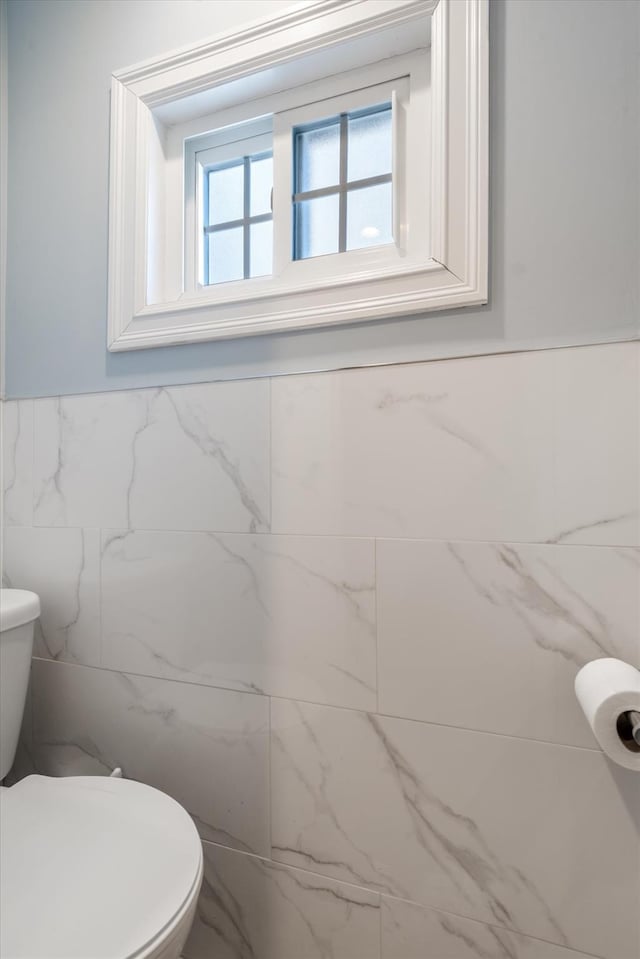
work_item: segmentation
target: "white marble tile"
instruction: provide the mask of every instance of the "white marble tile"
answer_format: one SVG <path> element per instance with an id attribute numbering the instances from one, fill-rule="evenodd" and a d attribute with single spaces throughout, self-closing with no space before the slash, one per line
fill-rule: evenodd
<path id="1" fill-rule="evenodd" d="M 273 472 L 272 529 L 277 532 L 484 540 L 541 540 L 549 535 L 552 513 L 552 396 L 547 384 L 551 359 L 546 353 L 477 358 L 308 376 L 283 377 L 273 382 Z"/>
<path id="2" fill-rule="evenodd" d="M 47 658 L 91 665 L 100 665 L 100 603 L 99 594 L 100 534 L 98 530 L 71 528 L 24 528 L 16 527 L 5 530 L 5 577 L 8 584 L 16 588 L 31 589 L 39 595 L 41 603 L 41 614 L 34 631 L 34 655 Z"/>
<path id="3" fill-rule="evenodd" d="M 190 937 L 184 950 L 185 959 L 327 959 L 379 959 L 379 897 L 364 890 L 205 843 L 205 874 L 198 912 Z"/>
<path id="4" fill-rule="evenodd" d="M 68 397 L 35 402 L 35 524 L 54 525 L 170 529 L 261 530 L 268 527 L 269 471 L 269 383 L 259 380 Z"/>
<path id="5" fill-rule="evenodd" d="M 573 682 L 578 669 L 592 659 L 610 655 L 640 665 L 640 550 L 595 547 L 395 541 L 377 542 L 379 710 L 392 715 L 543 740 L 598 748 L 574 695 Z"/>
<path id="6" fill-rule="evenodd" d="M 6 526 L 30 526 L 33 518 L 33 403 L 30 399 L 17 401 L 3 401 L 0 405 L 2 443 L 0 453 L 2 463 L 3 521 Z"/>
<path id="7" fill-rule="evenodd" d="M 588 959 L 587 955 L 504 929 L 398 900 L 381 897 L 381 959 Z"/>
<path id="8" fill-rule="evenodd" d="M 122 526 L 128 524 L 128 494 L 134 468 L 133 450 L 136 436 L 145 415 L 145 391 L 133 391 L 74 396 L 35 400 L 34 408 L 34 524 L 42 526 L 76 526 L 81 527 Z"/>
<path id="9" fill-rule="evenodd" d="M 374 544 L 368 540 L 229 534 L 105 531 L 103 535 L 102 578 L 103 663 L 111 668 L 361 708 L 376 708 L 376 686 Z"/>
<path id="10" fill-rule="evenodd" d="M 275 699 L 272 703 L 271 792 L 273 858 L 378 891 L 493 924 L 571 948 L 617 957 L 638 955 L 637 906 L 640 888 L 638 831 L 640 827 L 640 780 L 630 772 L 612 767 L 598 751 L 536 742 Z"/>
<path id="11" fill-rule="evenodd" d="M 269 704 L 265 697 L 38 660 L 34 661 L 34 753 L 38 770 L 47 775 L 105 775 L 118 765 L 126 776 L 155 786 L 180 801 L 194 818 L 203 838 L 264 855 L 269 845 L 268 746 Z"/>
<path id="12" fill-rule="evenodd" d="M 562 350 L 554 352 L 556 391 L 555 437 L 556 457 L 556 529 L 553 539 L 561 542 L 621 545 L 640 545 L 640 343 L 635 342 Z"/>
<path id="13" fill-rule="evenodd" d="M 130 526 L 135 528 L 234 531 L 261 531 L 269 527 L 269 457 L 270 453 L 269 384 L 268 380 L 246 380 L 161 389 L 147 393 L 146 417 L 137 434 L 135 448 L 135 470 L 129 491 Z"/>

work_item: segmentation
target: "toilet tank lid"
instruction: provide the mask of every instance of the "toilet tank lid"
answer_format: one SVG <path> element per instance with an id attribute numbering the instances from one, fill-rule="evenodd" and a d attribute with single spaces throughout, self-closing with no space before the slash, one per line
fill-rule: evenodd
<path id="1" fill-rule="evenodd" d="M 0 633 L 34 621 L 40 614 L 40 603 L 39 598 L 35 593 L 26 590 L 9 588 L 1 588 L 0 593 Z"/>

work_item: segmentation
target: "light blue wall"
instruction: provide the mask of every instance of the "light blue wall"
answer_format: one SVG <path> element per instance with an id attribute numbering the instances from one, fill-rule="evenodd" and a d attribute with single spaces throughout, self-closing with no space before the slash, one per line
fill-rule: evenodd
<path id="1" fill-rule="evenodd" d="M 638 332 L 639 192 L 639 97 L 640 5 L 633 0 L 581 3 L 570 0 L 493 0 L 491 12 L 491 298 L 488 307 L 335 329 L 109 355 L 106 347 L 107 224 L 109 85 L 111 71 L 287 6 L 276 0 L 126 0 L 9 0 L 9 172 L 6 384 L 10 397 L 59 394 L 327 368 L 623 338 Z"/>

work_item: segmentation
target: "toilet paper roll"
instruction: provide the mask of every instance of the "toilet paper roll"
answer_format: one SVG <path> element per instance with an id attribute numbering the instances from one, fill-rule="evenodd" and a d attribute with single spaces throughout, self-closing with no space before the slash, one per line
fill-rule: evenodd
<path id="1" fill-rule="evenodd" d="M 640 771 L 640 746 L 633 737 L 631 725 L 627 714 L 634 710 L 640 712 L 640 671 L 628 663 L 612 658 L 605 658 L 590 662 L 580 669 L 575 680 L 576 695 L 597 741 L 607 756 L 616 763 L 628 769 Z"/>

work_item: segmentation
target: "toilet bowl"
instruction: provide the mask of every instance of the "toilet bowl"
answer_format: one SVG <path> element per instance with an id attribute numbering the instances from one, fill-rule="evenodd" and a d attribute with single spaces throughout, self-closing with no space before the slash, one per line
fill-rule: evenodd
<path id="1" fill-rule="evenodd" d="M 159 791 L 134 781 L 96 776 L 59 778 L 33 775 L 0 792 L 0 917 L 0 956 L 9 959 L 178 959 L 192 921 L 202 877 L 202 850 L 193 822 L 179 804 Z"/>
<path id="2" fill-rule="evenodd" d="M 198 833 L 189 815 L 177 802 L 152 787 L 126 779 L 94 776 L 54 777 L 31 775 L 0 792 L 0 959 L 178 959 L 192 923 L 202 879 L 202 850 Z M 15 590 L 0 590 L 0 673 L 3 677 L 0 704 L 2 778 L 13 761 L 25 698 L 34 620 L 40 612 L 36 594 Z"/>

